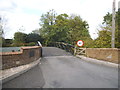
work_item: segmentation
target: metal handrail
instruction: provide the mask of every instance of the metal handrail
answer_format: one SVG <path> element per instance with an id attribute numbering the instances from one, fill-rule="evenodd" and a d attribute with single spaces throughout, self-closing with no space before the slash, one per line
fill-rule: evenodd
<path id="1" fill-rule="evenodd" d="M 85 53 L 86 49 L 87 48 L 81 48 L 67 43 L 61 42 L 53 42 L 48 45 L 50 46 L 60 48 L 68 52 L 69 52 L 74 55 L 86 55 L 86 51 Z"/>
<path id="2" fill-rule="evenodd" d="M 71 52 L 69 53 L 74 54 L 74 46 L 70 44 L 62 42 L 53 42 L 52 44 L 51 42 L 49 46 L 52 46 L 60 48 L 67 51 L 67 52 Z"/>

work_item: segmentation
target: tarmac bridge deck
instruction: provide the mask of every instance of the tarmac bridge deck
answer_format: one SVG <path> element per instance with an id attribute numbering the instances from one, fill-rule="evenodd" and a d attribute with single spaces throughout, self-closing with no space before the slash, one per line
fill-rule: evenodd
<path id="1" fill-rule="evenodd" d="M 23 74 L 3 84 L 3 88 L 41 88 L 39 87 L 46 88 L 118 88 L 118 69 L 116 68 L 111 67 L 87 62 L 81 59 L 76 57 L 65 51 L 61 49 L 53 47 L 43 47 L 43 56 L 41 60 L 41 63 L 39 64 L 35 67 Z"/>

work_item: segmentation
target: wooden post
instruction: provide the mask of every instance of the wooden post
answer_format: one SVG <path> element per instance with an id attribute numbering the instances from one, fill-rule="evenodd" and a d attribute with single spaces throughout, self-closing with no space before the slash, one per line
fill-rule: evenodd
<path id="1" fill-rule="evenodd" d="M 74 51 L 74 55 L 76 55 L 76 51 L 77 47 L 75 44 Z"/>

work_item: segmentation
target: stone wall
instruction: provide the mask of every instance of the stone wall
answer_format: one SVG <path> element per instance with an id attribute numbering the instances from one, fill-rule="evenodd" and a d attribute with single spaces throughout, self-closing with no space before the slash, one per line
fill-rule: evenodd
<path id="1" fill-rule="evenodd" d="M 39 59 L 41 56 L 41 47 L 39 46 L 33 46 L 31 47 L 21 47 L 21 48 L 20 52 L 4 52 L 0 53 L 0 54 L 2 57 L 2 69 L 6 69 L 19 66 L 22 65 L 24 65 Z"/>
<path id="2" fill-rule="evenodd" d="M 86 48 L 86 53 L 87 57 L 94 58 L 100 60 L 102 60 L 110 62 L 117 63 L 118 65 L 120 58 L 120 49 L 114 48 Z"/>

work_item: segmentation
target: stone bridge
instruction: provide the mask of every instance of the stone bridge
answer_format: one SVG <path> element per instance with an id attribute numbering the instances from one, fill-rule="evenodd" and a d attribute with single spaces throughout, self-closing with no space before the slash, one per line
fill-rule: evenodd
<path id="1" fill-rule="evenodd" d="M 41 59 L 39 64 L 38 64 L 33 68 L 13 79 L 6 82 L 2 84 L 3 88 L 118 88 L 118 68 L 95 63 L 89 62 L 80 58 L 74 56 L 68 52 L 67 52 L 64 50 L 54 47 L 43 47 L 43 56 Z"/>

